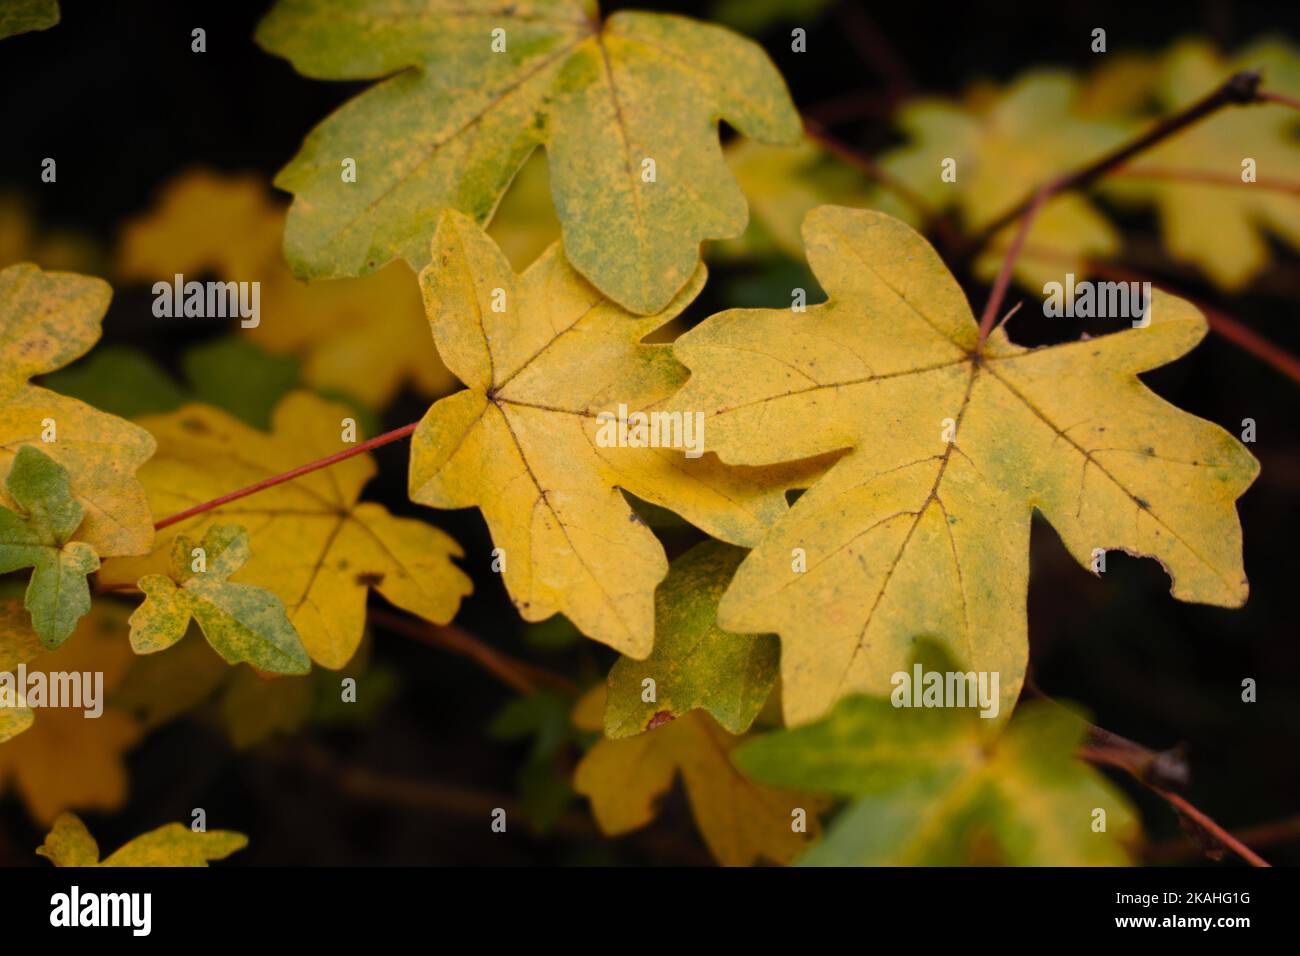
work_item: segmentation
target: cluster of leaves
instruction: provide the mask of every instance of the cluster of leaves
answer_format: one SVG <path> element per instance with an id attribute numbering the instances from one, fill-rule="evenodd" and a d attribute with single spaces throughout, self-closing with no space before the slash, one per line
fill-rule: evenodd
<path id="1" fill-rule="evenodd" d="M 57 780 L 42 730 L 58 716 L 0 708 L 0 785 L 12 776 L 35 816 L 48 823 L 67 807 L 117 807 L 126 792 L 120 755 L 149 728 L 218 695 L 237 743 L 300 725 L 312 707 L 314 675 L 362 663 L 370 592 L 426 622 L 449 623 L 470 589 L 460 546 L 441 530 L 361 498 L 376 469 L 346 425 L 372 423 L 403 387 L 435 400 L 412 434 L 408 496 L 422 506 L 481 511 L 519 616 L 534 623 L 559 615 L 621 655 L 606 679 L 576 701 L 552 693 L 515 704 L 495 723 L 497 737 L 538 737 L 521 779 L 543 826 L 581 793 L 609 835 L 644 827 L 679 774 L 703 839 L 717 861 L 1107 863 L 1126 861 L 1138 824 L 1123 796 L 1073 756 L 1081 720 L 1046 703 L 1016 707 L 1027 665 L 1026 600 L 1030 515 L 1041 512 L 1084 567 L 1097 547 L 1157 558 L 1179 599 L 1235 607 L 1247 597 L 1235 503 L 1257 474 L 1257 462 L 1224 430 L 1163 402 L 1137 378 L 1194 348 L 1207 326 L 1191 304 L 1159 294 L 1148 327 L 1040 349 L 1020 348 L 998 329 L 984 340 L 959 284 L 923 236 L 889 211 L 921 221 L 808 140 L 781 78 L 759 46 L 723 28 L 675 16 L 624 11 L 602 20 L 592 1 L 554 0 L 427 9 L 368 0 L 280 0 L 259 27 L 256 41 L 312 78 L 379 81 L 323 120 L 275 181 L 295 198 L 287 213 L 256 179 L 190 172 L 166 187 L 155 210 L 125 227 L 113 274 L 125 285 L 186 273 L 262 283 L 266 321 L 243 339 L 187 356 L 183 385 L 134 352 L 106 351 L 61 372 L 96 343 L 111 291 L 101 280 L 19 264 L 0 273 L 0 466 L 0 573 L 31 567 L 24 604 L 0 602 L 0 667 L 76 668 L 60 655 L 103 653 L 115 698 L 77 781 Z M 888 174 L 975 235 L 1035 185 L 1130 136 L 1139 120 L 1209 89 L 1231 68 L 1203 46 L 1183 43 L 1148 72 L 1125 61 L 1088 79 L 1039 72 L 957 103 L 917 100 L 896 115 L 910 142 L 879 159 Z M 1142 177 L 1143 169 L 1186 161 L 1185 142 L 1136 162 L 1112 198 L 1157 205 L 1171 252 L 1238 289 L 1267 259 L 1257 238 L 1235 259 L 1219 245 L 1225 220 L 1242 236 L 1262 226 L 1300 243 L 1300 202 L 1262 205 L 1218 185 Z M 662 333 L 706 285 L 702 240 L 724 257 L 805 256 L 827 300 L 811 307 L 725 310 L 668 343 Z M 912 667 L 922 637 L 958 669 L 1000 673 L 999 721 L 899 710 L 884 703 L 892 673 Z M 1119 235 L 1094 203 L 1068 195 L 1045 208 L 1016 274 L 1025 283 L 1118 248 Z M 1258 143 L 1262 179 L 1294 170 L 1293 123 L 1259 109 L 1201 127 L 1193 155 L 1220 170 L 1225 141 Z M 706 453 L 605 445 L 599 416 L 617 407 L 706 415 Z M 127 845 L 102 865 L 217 860 L 243 845 L 237 834 L 194 834 L 174 823 Z M 710 539 L 673 560 L 627 495 L 679 516 Z M 98 848 L 75 817 L 61 816 L 41 852 L 60 865 L 98 865 Z M 1276 64 L 1281 89 L 1299 73 L 1293 52 L 1273 42 L 1240 55 Z M 173 523 L 163 520 L 256 483 L 268 487 Z M 571 784 L 556 781 L 556 757 L 586 743 Z M 102 592 L 140 593 L 129 619 L 112 597 L 90 601 L 89 574 Z M 331 455 L 339 462 L 279 484 L 275 477 Z M 820 842 L 820 815 L 843 798 L 852 800 Z M 1086 828 L 1095 807 L 1111 813 L 1106 834 Z M 719 119 L 747 137 L 722 149 Z M 957 184 L 938 178 L 944 157 L 957 159 Z M 219 387 L 237 363 L 244 388 Z"/>

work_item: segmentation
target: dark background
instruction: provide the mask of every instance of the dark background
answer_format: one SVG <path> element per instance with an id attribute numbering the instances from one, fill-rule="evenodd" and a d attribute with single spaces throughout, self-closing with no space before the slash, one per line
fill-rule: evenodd
<path id="1" fill-rule="evenodd" d="M 1189 799 L 1231 828 L 1295 818 L 1300 814 L 1300 664 L 1295 597 L 1298 577 L 1296 488 L 1300 485 L 1300 386 L 1213 335 L 1190 356 L 1145 378 L 1167 399 L 1238 434 L 1243 417 L 1257 420 L 1261 477 L 1240 503 L 1252 597 L 1242 611 L 1179 604 L 1158 564 L 1111 553 L 1104 579 L 1094 579 L 1068 557 L 1052 530 L 1040 522 L 1033 540 L 1029 617 L 1034 674 L 1044 692 L 1083 703 L 1102 726 L 1159 749 L 1186 742 L 1194 774 Z M 105 850 L 202 805 L 212 825 L 242 830 L 253 838 L 240 863 L 705 862 L 679 791 L 647 833 L 619 841 L 598 840 L 579 803 L 555 834 L 537 838 L 518 825 L 505 837 L 490 834 L 485 817 L 498 795 L 511 795 L 528 746 L 488 741 L 483 729 L 510 694 L 468 661 L 381 633 L 375 659 L 401 676 L 401 689 L 372 726 L 313 731 L 241 755 L 205 726 L 183 720 L 154 733 L 129 758 L 133 792 L 123 812 L 86 818 Z M 270 176 L 292 156 L 306 131 L 362 85 L 310 81 L 252 44 L 254 24 L 270 3 L 66 0 L 58 27 L 1 41 L 0 187 L 29 198 L 41 228 L 75 227 L 111 244 L 121 221 L 150 207 L 159 186 L 193 164 Z M 1297 37 L 1300 6 L 1238 3 L 994 3 L 865 5 L 867 20 L 840 10 L 808 21 L 810 55 L 791 54 L 786 23 L 762 36 L 803 111 L 825 106 L 832 120 L 846 99 L 880 103 L 887 86 L 910 78 L 920 90 L 952 94 L 977 77 L 1006 80 L 1030 65 L 1094 66 L 1089 32 L 1106 27 L 1111 52 L 1155 50 L 1188 33 L 1203 33 L 1230 47 L 1271 29 Z M 559 654 L 543 655 L 522 643 L 520 624 L 487 560 L 491 545 L 478 514 L 419 511 L 405 499 L 406 449 L 399 444 L 379 450 L 380 473 L 366 495 L 445 527 L 464 544 L 476 589 L 457 621 L 511 653 L 587 679 L 605 669 L 612 656 L 590 642 Z M 1278 249 L 1272 284 L 1291 292 L 1221 299 L 1203 284 L 1191 290 L 1289 350 L 1299 352 L 1296 255 Z M 171 369 L 182 351 L 209 334 L 151 322 L 143 292 L 118 293 L 105 324 L 107 341 L 139 346 Z M 0 799 L 0 863 L 29 864 L 42 835 L 12 792 Z M 832 124 L 837 137 L 871 149 L 890 143 L 888 122 L 868 111 Z M 1177 838 L 1178 824 L 1165 804 L 1123 781 L 1134 794 L 1154 842 Z M 409 783 L 362 796 L 340 781 L 343 766 Z M 735 276 L 722 269 L 687 315 L 694 322 L 726 304 L 719 294 Z M 406 394 L 384 413 L 387 428 L 422 416 L 427 403 Z M 1300 863 L 1300 825 L 1292 824 L 1292 837 L 1263 850 L 1276 863 Z M 1025 345 L 1048 341 L 1045 330 L 1022 315 L 1008 329 Z M 708 15 L 703 4 L 647 2 L 635 6 Z M 57 157 L 58 184 L 39 182 L 40 160 Z M 1244 677 L 1258 680 L 1259 703 L 1240 703 Z M 207 30 L 207 53 L 190 53 L 190 30 Z M 671 552 L 691 540 L 681 531 L 668 533 Z M 988 290 L 962 277 L 977 304 Z M 1150 221 L 1129 216 L 1124 225 L 1150 232 Z M 1077 336 L 1079 330 L 1055 325 L 1053 337 Z"/>

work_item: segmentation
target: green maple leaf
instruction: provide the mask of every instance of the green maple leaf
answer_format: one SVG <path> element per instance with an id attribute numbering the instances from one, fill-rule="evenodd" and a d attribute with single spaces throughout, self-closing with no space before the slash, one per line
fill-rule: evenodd
<path id="1" fill-rule="evenodd" d="M 138 582 L 147 599 L 131 616 L 131 644 L 136 653 L 145 654 L 163 650 L 182 640 L 191 619 L 196 620 L 212 648 L 231 665 L 246 661 L 260 671 L 299 675 L 310 671 L 310 659 L 279 598 L 263 588 L 226 580 L 247 562 L 250 552 L 247 531 L 239 526 L 219 525 L 209 528 L 201 542 L 205 569 L 195 572 L 193 541 L 182 534 L 173 541 L 171 577 L 151 573 Z"/>
<path id="2" fill-rule="evenodd" d="M 731 735 L 745 733 L 761 711 L 775 683 L 779 666 L 779 642 L 774 635 L 731 634 L 716 626 L 718 603 L 747 551 L 715 541 L 704 542 L 674 560 L 656 593 L 655 644 L 645 661 L 621 656 L 609 673 L 604 723 L 605 735 L 614 739 L 631 736 L 697 708 L 707 710 Z M 653 700 L 646 700 L 646 680 L 653 681 Z"/>
<path id="3" fill-rule="evenodd" d="M 231 831 L 196 832 L 181 823 L 170 823 L 135 838 L 101 861 L 98 843 L 75 814 L 65 812 L 57 818 L 52 829 L 36 852 L 50 860 L 57 867 L 206 867 L 209 861 L 222 859 L 248 845 L 247 836 Z"/>
<path id="4" fill-rule="evenodd" d="M 537 145 L 546 147 L 553 196 L 568 259 L 579 272 L 620 305 L 644 315 L 662 310 L 695 272 L 701 239 L 737 236 L 747 223 L 746 203 L 723 159 L 716 133 L 719 117 L 761 142 L 799 142 L 801 125 L 779 73 L 759 46 L 720 27 L 670 15 L 620 11 L 602 22 L 589 0 L 526 0 L 506 5 L 480 0 L 281 0 L 257 28 L 256 41 L 269 51 L 287 57 L 302 74 L 321 79 L 385 80 L 352 100 L 313 130 L 275 184 L 297 196 L 286 224 L 285 251 L 294 270 L 307 277 L 355 275 L 371 271 L 400 256 L 418 269 L 428 261 L 428 239 L 443 209 L 456 208 L 483 224 L 491 217 L 506 187 Z M 356 182 L 343 182 L 341 163 L 356 160 Z M 646 182 L 647 160 L 654 160 L 654 182 Z"/>
<path id="5" fill-rule="evenodd" d="M 71 493 L 68 472 L 63 466 L 30 445 L 19 448 L 5 484 L 10 497 L 18 507 L 18 512 L 0 507 L 0 574 L 28 567 L 33 569 L 24 604 L 31 615 L 32 627 L 46 647 L 56 648 L 72 633 L 77 621 L 91 608 L 87 576 L 101 565 L 93 548 L 85 542 L 71 540 L 83 520 L 84 510 Z"/>
<path id="6" fill-rule="evenodd" d="M 1052 702 L 1034 701 L 1020 706 L 1003 733 L 994 740 L 992 723 L 958 709 L 904 710 L 880 698 L 846 698 L 821 722 L 762 737 L 739 747 L 732 759 L 750 778 L 772 785 L 855 798 L 833 823 L 826 836 L 800 859 L 802 865 L 957 865 L 977 862 L 1022 865 L 1121 865 L 1129 862 L 1128 848 L 1138 838 L 1137 818 L 1125 797 L 1102 776 L 1073 756 L 1085 729 L 1078 718 Z M 1105 830 L 1094 829 L 1098 809 L 1105 811 Z"/>

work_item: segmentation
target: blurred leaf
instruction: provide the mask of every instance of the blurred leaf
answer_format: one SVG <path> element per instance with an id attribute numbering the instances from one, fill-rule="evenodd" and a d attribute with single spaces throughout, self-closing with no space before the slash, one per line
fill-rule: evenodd
<path id="1" fill-rule="evenodd" d="M 696 824 L 713 857 L 726 866 L 744 866 L 763 860 L 786 864 L 800 852 L 808 836 L 794 828 L 801 817 L 811 835 L 817 834 L 823 801 L 808 794 L 772 788 L 744 777 L 730 762 L 729 753 L 745 738 L 729 735 L 704 711 L 691 711 L 682 717 L 635 736 L 619 740 L 599 739 L 575 768 L 574 789 L 590 799 L 595 820 L 603 832 L 614 837 L 640 828 L 654 820 L 658 800 L 670 789 L 677 774 L 681 773 Z M 575 723 L 597 714 L 604 688 L 597 686 L 574 711 Z"/>
<path id="2" fill-rule="evenodd" d="M 105 706 L 100 716 L 89 720 L 83 711 L 92 709 L 85 697 L 90 685 L 83 685 L 84 708 L 56 707 L 32 707 L 36 717 L 30 729 L 0 746 L 0 792 L 12 786 L 36 822 L 48 825 L 64 809 L 115 811 L 122 807 L 127 794 L 128 778 L 122 755 L 142 737 L 142 728 L 129 714 L 113 706 Z M 29 681 L 34 673 L 102 674 L 104 696 L 110 696 L 134 659 L 128 642 L 125 609 L 101 599 L 78 625 L 75 633 L 57 650 L 44 652 L 27 663 Z"/>
<path id="3" fill-rule="evenodd" d="M 196 832 L 180 823 L 171 823 L 133 839 L 101 862 L 99 847 L 81 820 L 73 814 L 65 813 L 60 815 L 41 847 L 36 852 L 50 860 L 56 867 L 206 867 L 210 861 L 223 859 L 246 846 L 248 841 L 243 834 L 227 831 Z"/>
<path id="4" fill-rule="evenodd" d="M 526 761 L 517 774 L 517 786 L 531 825 L 540 833 L 548 831 L 568 808 L 574 797 L 562 760 L 576 741 L 570 715 L 573 705 L 572 698 L 554 691 L 542 690 L 516 698 L 506 704 L 488 727 L 489 738 L 507 741 L 532 739 L 533 743 Z"/>
<path id="5" fill-rule="evenodd" d="M 236 336 L 229 336 L 194 348 L 186 353 L 182 363 L 195 400 L 222 408 L 254 427 L 263 430 L 269 429 L 273 409 L 299 383 L 299 364 L 295 358 L 274 355 Z"/>
<path id="6" fill-rule="evenodd" d="M 403 385 L 410 383 L 421 395 L 436 396 L 454 384 L 429 340 L 415 276 L 405 266 L 394 266 L 362 279 L 304 283 L 294 279 L 279 251 L 285 213 L 259 176 L 231 176 L 195 169 L 176 178 L 165 188 L 155 209 L 125 226 L 121 238 L 117 270 L 125 281 L 151 283 L 177 274 L 213 274 L 224 281 L 259 281 L 261 324 L 239 332 L 199 360 L 206 399 L 264 427 L 272 381 L 287 389 L 298 380 L 288 364 L 272 365 L 246 341 L 279 356 L 293 356 L 300 361 L 302 382 L 323 392 L 347 396 L 373 409 L 385 406 Z M 222 379 L 246 353 L 255 372 L 252 399 L 237 395 L 243 375 Z"/>
<path id="7" fill-rule="evenodd" d="M 831 866 L 930 865 L 1116 866 L 1131 863 L 1129 850 L 1140 838 L 1137 818 L 1127 799 L 1098 772 L 1073 755 L 1084 736 L 1084 722 L 1053 702 L 1033 701 L 1021 705 L 1002 735 L 970 710 L 902 708 L 885 699 L 845 698 L 823 721 L 755 739 L 735 751 L 734 762 L 747 774 L 768 784 L 856 798 L 836 819 L 824 839 L 802 856 L 801 864 Z M 1096 810 L 1105 811 L 1105 830 L 1095 831 Z"/>
<path id="8" fill-rule="evenodd" d="M 1281 104 L 1227 107 L 1135 158 L 1122 173 L 1105 180 L 1106 194 L 1120 201 L 1153 203 L 1160 215 L 1161 237 L 1171 256 L 1199 267 L 1215 285 L 1229 293 L 1243 292 L 1272 259 L 1267 238 L 1271 234 L 1300 251 L 1300 195 L 1267 188 L 1270 183 L 1293 187 L 1300 182 L 1300 114 Z M 1158 96 L 1165 113 L 1181 109 L 1220 86 L 1236 69 L 1264 67 L 1264 88 L 1293 96 L 1300 95 L 1300 50 L 1281 40 L 1262 41 L 1227 62 L 1207 41 L 1189 39 L 1176 44 L 1160 61 Z M 1243 160 L 1255 161 L 1257 182 L 1243 182 Z"/>
<path id="9" fill-rule="evenodd" d="M 139 350 L 121 346 L 103 346 L 73 365 L 44 376 L 40 384 L 63 395 L 80 400 L 110 414 L 126 418 L 171 411 L 183 404 L 187 396 L 170 375 Z"/>
<path id="10" fill-rule="evenodd" d="M 714 20 L 751 35 L 761 33 L 780 23 L 796 23 L 805 27 L 815 20 L 832 4 L 833 0 L 714 0 L 710 19 Z"/>
<path id="11" fill-rule="evenodd" d="M 0 8 L 0 39 L 31 31 L 45 30 L 56 25 L 61 18 L 57 0 L 6 0 Z"/>

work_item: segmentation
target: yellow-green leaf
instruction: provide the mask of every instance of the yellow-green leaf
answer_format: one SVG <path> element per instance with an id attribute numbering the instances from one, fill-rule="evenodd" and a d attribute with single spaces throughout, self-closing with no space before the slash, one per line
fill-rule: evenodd
<path id="1" fill-rule="evenodd" d="M 824 721 L 754 739 L 734 752 L 734 761 L 747 775 L 773 786 L 797 787 L 854 800 L 800 860 L 803 865 L 839 866 L 928 865 L 1116 866 L 1128 864 L 1141 831 L 1133 807 L 1119 790 L 1073 755 L 1083 737 L 1084 723 L 1054 702 L 1035 701 L 1022 705 L 1003 732 L 968 711 L 949 709 L 915 710 L 892 706 L 889 700 L 857 697 L 842 700 Z"/>
<path id="2" fill-rule="evenodd" d="M 376 468 L 369 455 L 358 455 L 214 510 L 160 533 L 150 557 L 106 562 L 99 579 L 107 585 L 132 585 L 147 574 L 167 572 L 174 539 L 179 531 L 196 538 L 216 524 L 240 523 L 249 529 L 253 554 L 231 581 L 263 587 L 281 599 L 312 660 L 331 669 L 342 668 L 355 653 L 363 634 L 367 593 L 372 587 L 395 605 L 434 622 L 448 623 L 471 586 L 468 578 L 450 560 L 463 554 L 454 539 L 423 522 L 394 516 L 379 504 L 357 500 Z M 211 407 L 191 404 L 171 414 L 140 419 L 159 440 L 159 455 L 140 472 L 155 515 L 160 518 L 353 446 L 344 441 L 344 419 L 351 417 L 346 407 L 300 391 L 285 398 L 274 412 L 271 434 L 260 432 Z"/>
<path id="3" fill-rule="evenodd" d="M 674 560 L 656 595 L 656 627 L 654 648 L 644 662 L 621 656 L 609 673 L 604 729 L 607 736 L 615 739 L 631 736 L 697 708 L 707 711 L 731 734 L 745 733 L 761 711 L 778 676 L 779 643 L 774 635 L 733 635 L 716 626 L 717 604 L 746 552 L 716 541 L 706 541 Z"/>
<path id="4" fill-rule="evenodd" d="M 168 824 L 135 838 L 101 861 L 98 844 L 80 819 L 75 814 L 63 813 L 57 820 L 37 852 L 59 867 L 206 867 L 210 861 L 223 859 L 248 845 L 247 836 L 231 831 L 197 832 L 180 823 Z"/>
<path id="5" fill-rule="evenodd" d="M 49 29 L 59 23 L 60 13 L 57 0 L 7 0 L 0 8 L 0 39 L 27 32 Z"/>
<path id="6" fill-rule="evenodd" d="M 584 634 L 637 658 L 649 653 L 654 633 L 653 591 L 668 569 L 662 546 L 629 506 L 619 489 L 676 512 L 716 538 L 751 545 L 787 507 L 783 492 L 808 481 L 808 469 L 727 469 L 712 456 L 689 458 L 686 425 L 694 426 L 696 418 L 670 398 L 686 377 L 668 345 L 642 344 L 640 340 L 681 312 L 704 283 L 704 267 L 664 312 L 638 319 L 608 300 L 573 271 L 556 244 L 519 277 L 495 245 L 469 218 L 451 211 L 444 216 L 434 240 L 433 263 L 420 274 L 434 336 L 445 363 L 469 387 L 433 405 L 412 438 L 409 488 L 414 501 L 440 508 L 480 507 L 491 531 L 506 586 L 524 619 L 535 622 L 562 611 Z M 678 414 L 677 447 L 617 447 L 612 420 L 622 405 L 627 415 L 654 410 Z"/>
<path id="7" fill-rule="evenodd" d="M 20 447 L 33 446 L 67 468 L 73 495 L 86 511 L 78 536 L 103 557 L 147 552 L 153 536 L 152 520 L 135 472 L 154 452 L 154 441 L 145 430 L 78 401 L 29 384 L 30 377 L 58 369 L 86 353 L 100 337 L 100 323 L 112 291 L 102 280 L 67 273 L 45 272 L 27 263 L 0 270 L 0 471 L 6 471 Z M 12 499 L 0 490 L 0 506 L 13 507 Z"/>
<path id="8" fill-rule="evenodd" d="M 1113 548 L 1158 559 L 1170 575 L 1175 598 L 1234 608 L 1247 598 L 1235 502 L 1257 475 L 1258 464 L 1238 441 L 1218 426 L 1181 411 L 1151 392 L 1137 376 L 1188 352 L 1206 333 L 1205 319 L 1188 303 L 1156 291 L 1148 326 L 1046 348 L 1021 349 L 996 330 L 977 354 L 978 328 L 965 297 L 932 248 L 908 226 L 880 213 L 822 206 L 804 224 L 810 264 L 830 299 L 800 315 L 785 310 L 734 310 L 712 317 L 677 341 L 676 354 L 692 373 L 676 404 L 707 410 L 706 444 L 728 462 L 756 467 L 849 448 L 746 558 L 720 605 L 719 625 L 732 632 L 780 634 L 783 702 L 788 725 L 815 719 L 850 691 L 886 693 L 891 675 L 905 667 L 916 635 L 931 635 L 964 670 L 999 671 L 1003 714 L 1009 714 L 1023 679 L 1027 653 L 1025 607 L 1031 514 L 1040 511 L 1078 562 L 1091 567 L 1097 554 Z"/>
<path id="9" fill-rule="evenodd" d="M 304 75 L 330 79 L 387 79 L 350 101 L 309 134 L 299 154 L 279 175 L 275 184 L 296 195 L 286 229 L 286 253 L 296 272 L 310 276 L 357 275 L 403 256 L 415 269 L 427 262 L 427 238 L 443 210 L 458 209 L 483 225 L 520 166 L 538 145 L 545 145 L 553 195 L 570 263 L 610 298 L 641 315 L 662 311 L 695 274 L 701 240 L 737 235 L 746 225 L 746 204 L 722 157 L 716 128 L 719 116 L 746 135 L 767 142 L 797 143 L 802 128 L 783 81 L 761 47 L 723 28 L 678 16 L 622 11 L 602 21 L 593 0 L 527 0 L 505 6 L 489 1 L 280 0 L 259 26 L 256 39 L 265 49 L 289 58 Z M 344 160 L 355 160 L 355 182 L 344 181 Z"/>
<path id="10" fill-rule="evenodd" d="M 181 534 L 173 540 L 170 575 L 147 575 L 138 583 L 147 598 L 131 617 L 131 646 L 137 654 L 155 653 L 172 646 L 183 638 L 191 620 L 196 620 L 211 646 L 230 665 L 246 662 L 261 671 L 279 674 L 303 674 L 311 670 L 309 657 L 279 598 L 262 588 L 228 581 L 249 559 L 250 549 L 247 531 L 241 526 L 215 525 L 208 527 L 199 549 L 187 535 Z"/>
<path id="11" fill-rule="evenodd" d="M 46 647 L 57 647 L 71 634 L 78 620 L 91 609 L 87 577 L 101 565 L 94 549 L 82 541 L 71 540 L 83 521 L 84 509 L 71 495 L 67 470 L 33 446 L 20 446 L 4 486 L 17 511 L 0 506 L 0 574 L 31 567 L 32 571 L 24 603 L 31 616 L 32 628 Z"/>

